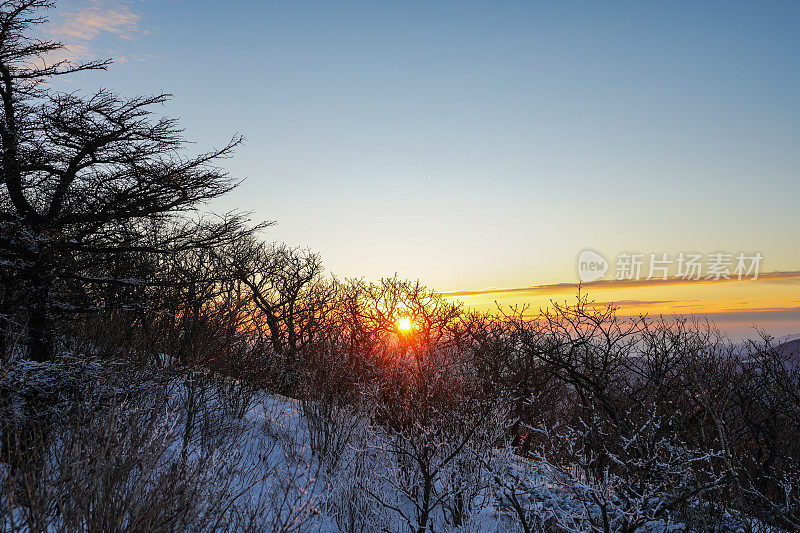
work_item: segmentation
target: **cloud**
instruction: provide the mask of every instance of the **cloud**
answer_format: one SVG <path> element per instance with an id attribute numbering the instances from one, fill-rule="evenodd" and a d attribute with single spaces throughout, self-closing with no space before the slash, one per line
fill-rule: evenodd
<path id="1" fill-rule="evenodd" d="M 67 50 L 67 59 L 78 60 L 84 60 L 98 55 L 95 51 L 91 43 L 104 34 L 109 34 L 125 40 L 133 40 L 136 34 L 140 32 L 141 16 L 135 12 L 122 0 L 85 0 L 79 4 L 66 4 L 53 15 L 52 21 L 45 30 L 50 38 L 63 42 Z"/>
<path id="2" fill-rule="evenodd" d="M 103 32 L 111 33 L 123 38 L 130 39 L 138 29 L 139 22 L 141 17 L 122 4 L 112 4 L 95 0 L 89 5 L 83 7 L 76 11 L 62 14 L 62 20 L 51 28 L 52 35 L 67 39 L 89 41 L 94 39 Z"/>
<path id="3" fill-rule="evenodd" d="M 666 304 L 672 304 L 679 303 L 675 300 L 639 300 L 629 299 L 627 300 L 604 301 L 598 302 L 589 302 L 586 304 L 590 307 L 606 307 L 610 305 L 614 305 L 619 307 L 636 306 L 660 306 Z"/>
<path id="4" fill-rule="evenodd" d="M 679 316 L 711 321 L 732 337 L 757 338 L 761 330 L 776 336 L 800 332 L 800 308 L 797 299 L 793 298 L 769 307 L 751 305 L 756 302 L 724 300 L 708 300 L 709 305 L 702 306 L 703 300 L 655 300 L 629 299 L 611 301 L 608 298 L 588 304 L 600 307 L 611 304 L 620 307 L 618 317 L 638 317 L 643 310 L 650 310 L 657 314 L 667 317 Z M 591 294 L 598 295 L 598 291 L 606 290 L 668 286 L 678 287 L 726 283 L 749 283 L 794 286 L 800 283 L 800 271 L 777 271 L 760 273 L 757 280 L 698 280 L 685 280 L 681 278 L 630 281 L 626 280 L 604 280 L 581 284 L 584 289 L 591 289 Z M 522 300 L 528 297 L 549 297 L 576 291 L 577 283 L 559 283 L 534 286 L 455 291 L 441 294 L 447 298 L 456 298 L 473 296 L 499 300 L 507 298 Z M 525 313 L 524 318 L 536 319 L 539 315 L 536 309 L 532 308 Z"/>
<path id="5" fill-rule="evenodd" d="M 702 279 L 696 280 L 671 277 L 666 279 L 616 280 L 601 280 L 580 284 L 585 289 L 613 289 L 654 286 L 713 284 L 728 282 L 739 282 L 734 276 L 729 280 L 712 280 Z M 456 291 L 441 293 L 446 297 L 482 296 L 512 294 L 526 294 L 564 292 L 573 290 L 577 287 L 578 283 L 559 283 L 521 287 L 469 290 Z M 795 283 L 800 282 L 800 271 L 780 271 L 774 272 L 759 273 L 758 278 L 755 282 L 762 281 L 769 281 L 785 283 Z M 754 282 L 753 280 L 745 279 L 742 283 Z"/>

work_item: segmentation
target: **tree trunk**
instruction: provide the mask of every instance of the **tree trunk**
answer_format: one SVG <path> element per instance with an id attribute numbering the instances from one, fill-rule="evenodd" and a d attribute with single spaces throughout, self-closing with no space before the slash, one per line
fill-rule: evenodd
<path id="1" fill-rule="evenodd" d="M 16 284 L 20 279 L 14 276 L 11 272 L 5 271 L 0 281 L 3 287 L 0 287 L 0 361 L 5 361 L 10 357 L 9 350 L 13 349 L 12 341 L 13 337 L 13 326 L 19 301 L 14 299 L 18 296 L 14 293 L 18 288 Z"/>
<path id="2" fill-rule="evenodd" d="M 8 327 L 10 319 L 9 288 L 11 281 L 4 278 L 2 281 L 3 285 L 2 290 L 0 293 L 0 362 L 5 362 L 6 360 L 8 348 L 8 342 L 7 338 L 8 334 Z"/>
<path id="3" fill-rule="evenodd" d="M 46 305 L 37 304 L 32 308 L 29 323 L 29 358 L 34 361 L 39 362 L 44 362 L 51 361 L 54 356 L 53 320 Z"/>
<path id="4" fill-rule="evenodd" d="M 284 349 L 282 339 L 283 334 L 282 333 L 279 320 L 275 315 L 272 309 L 268 309 L 264 311 L 267 324 L 270 331 L 270 339 L 273 349 L 278 356 L 284 356 Z"/>
<path id="5" fill-rule="evenodd" d="M 50 287 L 45 277 L 38 273 L 34 273 L 31 282 L 31 305 L 28 326 L 29 354 L 30 359 L 37 362 L 44 362 L 51 361 L 54 357 L 54 322 L 50 308 Z"/>
<path id="6" fill-rule="evenodd" d="M 428 521 L 430 514 L 431 494 L 433 487 L 433 482 L 432 477 L 428 471 L 423 472 L 424 477 L 423 482 L 423 497 L 422 508 L 417 530 L 417 533 L 426 533 Z"/>

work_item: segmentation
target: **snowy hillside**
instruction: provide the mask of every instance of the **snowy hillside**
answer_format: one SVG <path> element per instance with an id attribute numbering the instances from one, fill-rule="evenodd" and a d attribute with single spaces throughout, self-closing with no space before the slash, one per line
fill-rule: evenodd
<path id="1" fill-rule="evenodd" d="M 414 453 L 413 437 L 386 430 L 361 406 L 343 406 L 329 409 L 316 402 L 299 401 L 258 391 L 230 379 L 203 372 L 190 373 L 176 369 L 161 371 L 131 371 L 115 365 L 66 360 L 46 365 L 27 363 L 16 365 L 2 380 L 4 416 L 16 418 L 18 429 L 33 417 L 48 423 L 43 454 L 18 465 L 23 475 L 14 472 L 12 460 L 0 467 L 0 480 L 4 488 L 0 501 L 0 531 L 128 530 L 333 531 L 417 531 L 421 512 L 427 512 L 428 531 L 588 531 L 600 523 L 604 512 L 613 526 L 640 520 L 639 532 L 684 530 L 677 509 L 656 520 L 647 518 L 662 503 L 658 494 L 645 495 L 636 503 L 617 496 L 617 480 L 610 478 L 598 485 L 571 468 L 556 467 L 544 461 L 523 460 L 498 444 L 497 438 L 485 431 L 457 449 L 442 442 L 424 464 Z M 423 501 L 425 478 L 432 482 L 431 501 Z M 38 399 L 48 397 L 48 411 L 35 411 Z M 32 465 L 42 468 L 34 484 Z M 13 434 L 11 426 L 4 425 L 4 439 Z"/>

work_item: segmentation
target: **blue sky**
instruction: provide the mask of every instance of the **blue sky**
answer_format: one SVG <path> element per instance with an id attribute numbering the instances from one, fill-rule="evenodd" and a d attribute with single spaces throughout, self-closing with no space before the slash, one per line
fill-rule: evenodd
<path id="1" fill-rule="evenodd" d="M 74 0 L 62 3 L 53 22 L 89 20 L 98 31 L 80 38 L 65 33 L 85 54 L 122 59 L 106 74 L 85 76 L 69 85 L 89 89 L 101 84 L 130 95 L 163 91 L 176 95 L 164 113 L 179 117 L 198 148 L 221 144 L 238 131 L 248 142 L 224 167 L 247 181 L 216 208 L 252 210 L 255 218 L 278 221 L 267 237 L 317 249 L 335 274 L 373 278 L 396 272 L 448 291 L 575 281 L 575 256 L 587 246 L 612 256 L 622 251 L 661 252 L 699 251 L 762 252 L 765 271 L 800 270 L 796 233 L 800 227 L 800 40 L 798 3 L 657 2 L 264 2 L 152 1 L 118 2 Z"/>

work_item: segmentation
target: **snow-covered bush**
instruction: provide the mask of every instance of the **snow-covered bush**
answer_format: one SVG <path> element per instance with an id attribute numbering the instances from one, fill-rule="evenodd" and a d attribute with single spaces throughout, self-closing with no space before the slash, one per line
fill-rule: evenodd
<path id="1" fill-rule="evenodd" d="M 65 359 L 51 363 L 23 364 L 11 369 L 3 380 L 6 402 L 3 406 L 4 463 L 0 464 L 0 531 L 103 531 L 246 530 L 299 531 L 316 515 L 310 463 L 288 463 L 279 443 L 264 431 L 265 418 L 252 411 L 243 419 L 223 406 L 225 389 L 208 388 L 199 404 L 196 423 L 187 432 L 187 378 L 178 374 L 134 371 L 114 363 Z"/>

